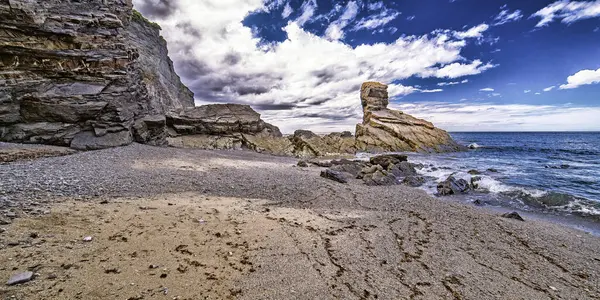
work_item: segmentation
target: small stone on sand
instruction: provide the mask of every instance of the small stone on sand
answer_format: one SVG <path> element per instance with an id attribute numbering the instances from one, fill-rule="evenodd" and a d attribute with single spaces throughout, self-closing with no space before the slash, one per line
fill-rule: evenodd
<path id="1" fill-rule="evenodd" d="M 32 280 L 35 273 L 28 271 L 27 272 L 19 273 L 14 275 L 7 281 L 7 285 L 13 285 L 25 283 Z"/>

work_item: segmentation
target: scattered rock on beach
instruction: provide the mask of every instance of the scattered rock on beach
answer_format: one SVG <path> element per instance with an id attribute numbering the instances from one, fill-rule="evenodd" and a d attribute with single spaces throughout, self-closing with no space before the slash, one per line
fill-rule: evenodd
<path id="1" fill-rule="evenodd" d="M 481 173 L 480 171 L 473 169 L 471 171 L 470 169 L 467 173 L 471 175 L 480 175 Z"/>
<path id="2" fill-rule="evenodd" d="M 513 219 L 521 221 L 526 221 L 516 212 L 512 212 L 510 213 L 505 213 L 501 216 L 505 218 Z"/>
<path id="3" fill-rule="evenodd" d="M 394 165 L 398 164 L 402 162 L 407 162 L 409 158 L 405 155 L 395 154 L 384 154 L 386 155 L 381 155 L 375 156 L 370 158 L 370 163 L 374 165 L 379 165 L 383 167 L 385 169 L 387 169 L 390 164 L 394 164 Z"/>
<path id="4" fill-rule="evenodd" d="M 466 180 L 462 179 L 457 179 L 451 174 L 446 180 L 438 184 L 437 189 L 438 194 L 442 196 L 459 194 L 463 193 L 467 193 L 471 188 L 470 184 Z"/>
<path id="5" fill-rule="evenodd" d="M 328 169 L 322 171 L 321 172 L 320 176 L 340 183 L 346 183 L 349 181 L 348 180 L 345 175 L 341 172 Z"/>
<path id="6" fill-rule="evenodd" d="M 29 271 L 21 273 L 19 273 L 12 276 L 10 278 L 7 282 L 7 285 L 15 285 L 25 283 L 30 281 L 33 279 L 34 273 Z"/>
<path id="7" fill-rule="evenodd" d="M 407 176 L 402 180 L 402 184 L 412 187 L 419 187 L 426 183 L 426 179 L 420 176 Z"/>
<path id="8" fill-rule="evenodd" d="M 382 170 L 377 170 L 376 172 L 369 174 L 365 174 L 362 178 L 366 185 L 371 186 L 387 186 L 398 185 L 400 184 L 397 178 L 392 174 Z"/>
<path id="9" fill-rule="evenodd" d="M 388 170 L 397 177 L 401 177 L 416 176 L 417 172 L 414 164 L 407 162 L 400 162 L 400 163 L 388 166 Z"/>
<path id="10" fill-rule="evenodd" d="M 308 163 L 306 161 L 302 160 L 300 160 L 297 164 L 298 167 L 309 167 Z"/>

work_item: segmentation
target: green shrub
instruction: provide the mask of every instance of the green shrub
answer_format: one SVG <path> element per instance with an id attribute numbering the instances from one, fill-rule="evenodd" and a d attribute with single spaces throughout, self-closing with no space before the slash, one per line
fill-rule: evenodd
<path id="1" fill-rule="evenodd" d="M 158 23 L 152 22 L 147 19 L 138 11 L 134 9 L 133 8 L 132 14 L 132 18 L 133 20 L 145 23 L 154 28 L 159 30 L 163 30 L 162 29 Z"/>

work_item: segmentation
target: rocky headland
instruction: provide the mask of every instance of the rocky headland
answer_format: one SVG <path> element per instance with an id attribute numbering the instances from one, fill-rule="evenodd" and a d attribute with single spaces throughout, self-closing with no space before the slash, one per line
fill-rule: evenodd
<path id="1" fill-rule="evenodd" d="M 160 27 L 133 10 L 131 1 L 116 1 L 90 2 L 49 0 L 51 1 L 0 1 L 0 108 L 0 141 L 6 142 L 66 146 L 78 150 L 93 150 L 122 146 L 135 142 L 152 145 L 206 149 L 246 149 L 278 155 L 310 157 L 352 154 L 358 151 L 378 152 L 385 151 L 455 151 L 460 149 L 444 131 L 436 128 L 430 123 L 387 108 L 388 101 L 387 86 L 376 83 L 365 83 L 360 91 L 364 113 L 364 123 L 357 126 L 356 137 L 349 132 L 318 135 L 302 129 L 289 136 L 283 137 L 278 128 L 263 121 L 258 113 L 248 106 L 232 104 L 195 106 L 193 93 L 181 82 L 168 55 L 166 42 L 160 35 Z"/>

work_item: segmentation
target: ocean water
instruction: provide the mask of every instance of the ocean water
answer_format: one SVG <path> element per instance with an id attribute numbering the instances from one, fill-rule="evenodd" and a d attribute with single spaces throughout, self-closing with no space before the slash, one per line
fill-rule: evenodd
<path id="1" fill-rule="evenodd" d="M 521 210 L 566 215 L 575 215 L 600 222 L 600 132 L 521 133 L 450 133 L 456 141 L 464 145 L 474 145 L 478 148 L 464 152 L 441 154 L 409 154 L 409 161 L 423 164 L 423 168 L 418 171 L 427 178 L 427 184 L 423 187 L 428 193 L 435 194 L 437 183 L 444 180 L 450 175 L 470 181 L 476 178 L 478 186 L 475 190 L 465 195 L 451 196 L 460 200 L 485 205 L 517 208 Z M 482 174 L 476 175 L 468 174 L 471 169 Z"/>

